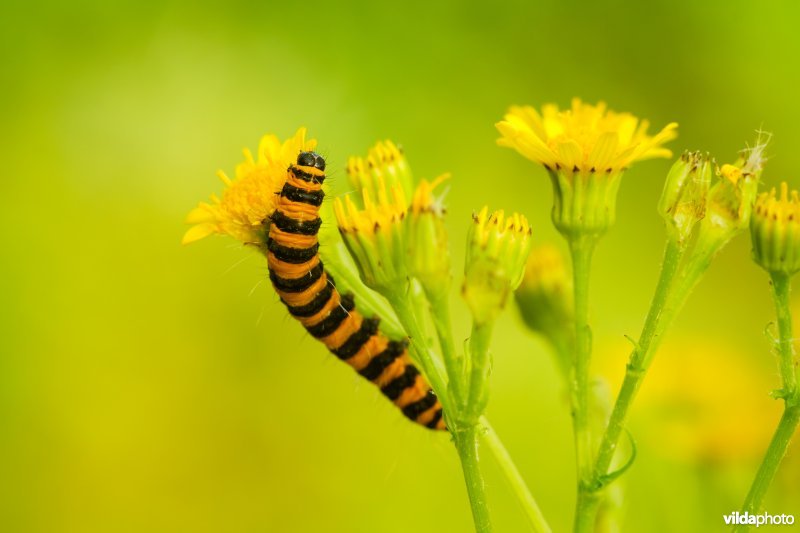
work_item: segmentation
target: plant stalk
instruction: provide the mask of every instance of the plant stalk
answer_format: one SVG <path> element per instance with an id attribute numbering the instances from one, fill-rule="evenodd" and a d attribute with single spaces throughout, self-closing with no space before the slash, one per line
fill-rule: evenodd
<path id="1" fill-rule="evenodd" d="M 757 513 L 780 465 L 800 421 L 800 395 L 797 388 L 797 379 L 794 358 L 794 352 L 790 303 L 790 275 L 783 273 L 771 273 L 773 296 L 776 308 L 779 332 L 778 349 L 780 361 L 779 365 L 783 384 L 781 395 L 785 402 L 784 412 L 749 491 L 742 508 L 742 513 Z M 749 525 L 739 525 L 733 530 L 737 533 L 749 531 Z"/>
<path id="2" fill-rule="evenodd" d="M 581 507 L 588 505 L 584 498 L 590 483 L 592 470 L 591 430 L 589 417 L 590 411 L 589 398 L 590 394 L 589 383 L 592 343 L 592 335 L 589 323 L 589 284 L 592 257 L 598 237 L 580 235 L 569 239 L 573 268 L 575 323 L 575 352 L 570 386 L 578 482 L 578 504 L 576 508 L 575 525 L 575 532 L 593 531 L 593 526 L 580 518 Z"/>
<path id="3" fill-rule="evenodd" d="M 525 513 L 532 530 L 536 533 L 550 533 L 551 530 L 534 498 L 504 445 L 486 417 L 481 417 L 480 422 L 485 429 L 483 436 L 488 448 L 492 453 L 504 476 Z"/>
<path id="4" fill-rule="evenodd" d="M 652 299 L 641 335 L 629 357 L 625 377 L 601 441 L 593 475 L 593 481 L 597 481 L 607 474 L 613 458 L 628 415 L 629 409 L 636 395 L 654 354 L 663 336 L 660 333 L 667 329 L 674 313 L 670 313 L 666 307 L 669 299 L 684 250 L 675 242 L 668 240 L 655 293 Z"/>
<path id="5" fill-rule="evenodd" d="M 478 444 L 478 425 L 452 429 L 452 435 L 461 463 L 471 507 L 476 533 L 491 533 L 492 527 L 484 480 L 479 467 Z"/>

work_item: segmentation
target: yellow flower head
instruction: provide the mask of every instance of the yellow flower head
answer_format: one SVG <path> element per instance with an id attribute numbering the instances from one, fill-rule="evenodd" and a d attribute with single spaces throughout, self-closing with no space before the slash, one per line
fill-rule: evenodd
<path id="1" fill-rule="evenodd" d="M 541 114 L 532 106 L 514 106 L 496 126 L 502 136 L 498 141 L 499 145 L 514 148 L 522 155 L 552 170 L 563 170 L 569 172 L 605 172 L 610 173 L 623 170 L 635 161 L 657 157 L 671 157 L 671 151 L 661 146 L 676 137 L 677 123 L 670 123 L 654 136 L 647 135 L 648 121 L 639 119 L 630 113 L 618 113 L 607 109 L 606 104 L 601 102 L 594 106 L 575 98 L 570 109 L 562 111 L 554 104 L 543 105 Z"/>
<path id="2" fill-rule="evenodd" d="M 479 323 L 487 323 L 493 320 L 505 306 L 509 294 L 518 287 L 524 274 L 526 261 L 532 245 L 530 225 L 525 217 L 516 213 L 506 217 L 502 210 L 490 214 L 487 206 L 478 215 L 473 215 L 473 223 L 468 233 L 465 266 L 465 278 L 462 290 L 462 295 L 470 308 L 474 320 Z"/>
<path id="3" fill-rule="evenodd" d="M 762 193 L 756 200 L 751 219 L 751 233 L 753 248 L 753 257 L 757 263 L 770 272 L 780 272 L 792 274 L 800 270 L 800 196 L 796 190 L 790 191 L 787 183 L 783 182 L 780 187 L 780 196 L 774 188 L 768 193 Z"/>
<path id="4" fill-rule="evenodd" d="M 382 293 L 393 290 L 406 281 L 407 275 L 405 251 L 404 220 L 407 213 L 408 206 L 403 189 L 398 183 L 388 189 L 382 176 L 377 176 L 374 188 L 365 188 L 361 190 L 364 208 L 360 209 L 349 196 L 335 199 L 333 207 L 339 229 L 344 241 L 360 270 L 362 279 L 366 285 Z"/>
<path id="5" fill-rule="evenodd" d="M 295 162 L 298 154 L 302 151 L 313 151 L 316 146 L 316 139 L 306 140 L 306 128 L 299 128 L 294 136 L 283 142 L 274 135 L 266 135 L 261 140 L 255 158 L 249 149 L 244 149 L 245 160 L 236 167 L 235 179 L 230 179 L 222 170 L 218 171 L 218 175 L 226 186 L 221 199 L 215 195 L 211 195 L 211 203 L 202 202 L 188 214 L 186 222 L 194 225 L 185 234 L 183 238 L 184 245 L 196 241 L 215 233 L 229 235 L 246 244 L 263 244 L 266 238 L 267 226 L 265 222 L 275 209 L 276 193 L 280 191 L 287 178 L 287 168 Z"/>

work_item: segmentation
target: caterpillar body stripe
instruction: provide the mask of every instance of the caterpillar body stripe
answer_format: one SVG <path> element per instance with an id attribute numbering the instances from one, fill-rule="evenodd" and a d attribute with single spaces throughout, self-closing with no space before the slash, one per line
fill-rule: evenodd
<path id="1" fill-rule="evenodd" d="M 365 317 L 357 310 L 352 294 L 341 294 L 336 288 L 334 279 L 325 269 L 318 252 L 319 246 L 317 234 L 321 223 L 319 209 L 324 197 L 323 187 L 325 163 L 323 158 L 314 152 L 300 152 L 296 164 L 289 166 L 287 180 L 278 194 L 275 211 L 270 216 L 270 228 L 267 242 L 269 274 L 274 288 L 292 316 L 300 322 L 312 336 L 320 340 L 333 354 L 356 370 L 359 374 L 379 387 L 383 394 L 399 408 L 405 416 L 417 423 L 432 429 L 446 430 L 440 403 L 425 379 L 409 359 L 407 340 L 390 340 L 378 329 L 379 319 Z"/>

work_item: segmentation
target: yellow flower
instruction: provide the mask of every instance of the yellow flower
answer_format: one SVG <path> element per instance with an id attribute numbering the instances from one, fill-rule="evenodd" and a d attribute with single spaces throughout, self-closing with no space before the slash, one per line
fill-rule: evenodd
<path id="1" fill-rule="evenodd" d="M 294 136 L 282 143 L 275 134 L 262 137 L 255 159 L 249 149 L 244 149 L 245 160 L 236 167 L 236 174 L 233 180 L 220 170 L 217 174 L 226 186 L 221 198 L 211 194 L 211 203 L 202 202 L 188 214 L 186 222 L 194 225 L 185 233 L 182 243 L 187 244 L 216 233 L 229 235 L 246 244 L 265 244 L 268 227 L 268 217 L 274 212 L 276 196 L 286 180 L 288 167 L 295 163 L 298 154 L 302 151 L 314 151 L 316 140 L 306 140 L 306 128 L 299 128 Z"/>
<path id="2" fill-rule="evenodd" d="M 800 196 L 796 190 L 790 192 L 787 183 L 783 182 L 780 187 L 779 197 L 774 188 L 768 193 L 762 193 L 756 200 L 751 219 L 751 233 L 753 249 L 753 257 L 757 263 L 769 272 L 782 272 L 791 275 L 800 270 Z"/>
<path id="3" fill-rule="evenodd" d="M 661 145 L 675 137 L 677 124 L 671 123 L 654 136 L 647 135 L 648 123 L 628 113 L 618 113 L 608 110 L 603 102 L 595 106 L 583 103 L 577 97 L 569 110 L 561 111 L 553 103 L 543 106 L 541 115 L 532 106 L 512 107 L 504 120 L 496 124 L 502 136 L 498 141 L 499 145 L 513 148 L 529 159 L 545 166 L 550 175 L 554 190 L 553 223 L 568 240 L 582 235 L 601 236 L 615 221 L 617 193 L 623 172 L 635 161 L 655 157 L 669 157 L 672 153 Z"/>
<path id="4" fill-rule="evenodd" d="M 544 104 L 541 115 L 532 106 L 514 106 L 496 126 L 502 135 L 497 144 L 516 149 L 520 154 L 551 169 L 573 172 L 613 172 L 623 170 L 635 161 L 657 157 L 671 157 L 671 151 L 661 146 L 677 136 L 677 123 L 670 123 L 653 137 L 647 135 L 648 121 L 639 119 L 630 113 L 618 113 L 607 109 L 605 103 L 601 102 L 594 106 L 575 98 L 570 109 L 561 112 L 555 104 Z"/>

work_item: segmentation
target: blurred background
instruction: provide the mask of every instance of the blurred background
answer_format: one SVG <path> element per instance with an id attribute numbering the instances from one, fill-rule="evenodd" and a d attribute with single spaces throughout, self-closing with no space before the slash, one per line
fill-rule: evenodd
<path id="1" fill-rule="evenodd" d="M 649 118 L 655 129 L 677 120 L 680 135 L 670 148 L 710 150 L 721 161 L 731 161 L 759 127 L 773 133 L 766 187 L 785 179 L 800 187 L 800 107 L 796 99 L 799 7 L 794 2 L 605 2 L 584 6 L 571 2 L 336 2 L 56 2 L 30 3 L 11 0 L 0 17 L 0 155 L 3 171 L 0 356 L 0 530 L 17 532 L 401 532 L 471 531 L 471 520 L 457 460 L 445 435 L 434 435 L 404 421 L 388 403 L 289 320 L 266 279 L 266 263 L 258 255 L 222 237 L 181 248 L 185 213 L 222 187 L 214 173 L 220 168 L 231 174 L 244 146 L 254 148 L 264 132 L 286 137 L 304 124 L 318 140 L 335 179 L 343 180 L 345 158 L 386 137 L 402 143 L 417 177 L 453 172 L 448 202 L 454 257 L 461 258 L 469 215 L 484 204 L 523 212 L 533 223 L 536 241 L 563 244 L 549 222 L 551 190 L 545 172 L 509 150 L 496 147 L 494 125 L 510 104 L 606 100 L 612 108 Z M 624 531 L 722 531 L 722 515 L 738 509 L 783 406 L 767 396 L 780 382 L 764 330 L 773 317 L 766 275 L 750 261 L 748 237 L 741 236 L 720 255 L 669 335 L 635 406 L 630 427 L 639 444 L 639 458 L 625 479 Z M 497 329 L 490 416 L 556 531 L 568 530 L 574 501 L 573 442 L 563 386 L 545 343 L 524 331 L 512 308 Z M 638 163 L 623 179 L 617 223 L 596 254 L 592 300 L 597 370 L 618 386 L 629 346 L 623 334 L 638 336 L 658 272 L 664 234 L 655 206 L 670 160 Z M 770 513 L 800 513 L 800 449 L 795 444 L 764 506 Z M 524 531 L 524 519 L 489 456 L 485 459 L 498 532 Z M 467 315 L 454 294 L 453 306 L 460 338 L 467 337 Z"/>

